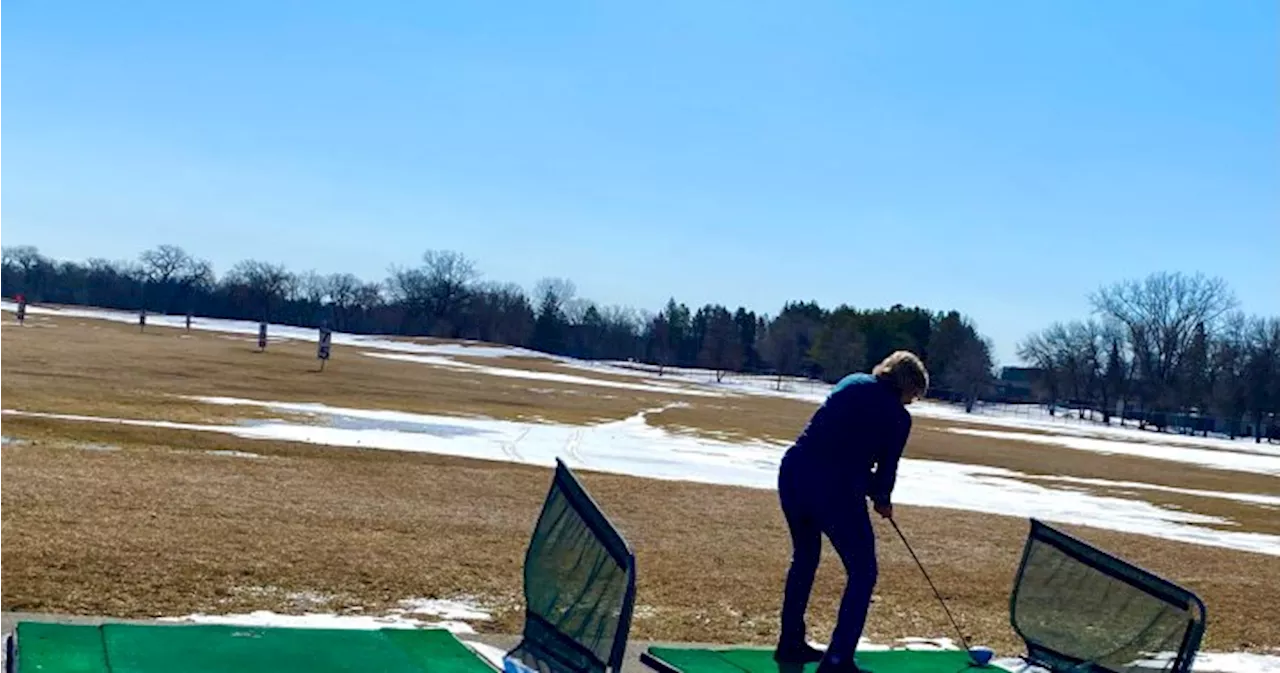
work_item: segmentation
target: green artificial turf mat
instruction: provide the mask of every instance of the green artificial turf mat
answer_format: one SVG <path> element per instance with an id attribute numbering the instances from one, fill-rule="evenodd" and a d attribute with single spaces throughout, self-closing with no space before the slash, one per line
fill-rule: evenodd
<path id="1" fill-rule="evenodd" d="M 650 655 L 685 673 L 815 673 L 818 664 L 810 664 L 803 667 L 782 666 L 773 660 L 771 649 L 707 649 L 655 647 L 649 650 Z M 956 673 L 969 670 L 996 670 L 990 666 L 979 668 L 972 665 L 966 653 L 962 651 L 914 650 L 857 652 L 855 658 L 859 666 L 870 673 Z"/>
<path id="2" fill-rule="evenodd" d="M 21 622 L 16 626 L 13 636 L 19 644 L 18 662 L 21 666 L 20 671 L 38 671 L 42 673 L 105 673 L 110 670 L 107 666 L 101 634 L 98 626 L 50 624 L 34 622 Z"/>
<path id="3" fill-rule="evenodd" d="M 493 673 L 493 669 L 447 631 L 392 629 L 378 631 L 366 630 L 269 628 L 215 625 L 181 626 L 113 624 L 86 626 L 23 622 L 16 627 L 18 673 L 302 673 L 338 673 L 374 671 L 385 673 Z"/>
<path id="4" fill-rule="evenodd" d="M 385 629 L 380 632 L 382 636 L 400 648 L 427 673 L 495 673 L 494 669 L 448 631 L 438 630 Z"/>

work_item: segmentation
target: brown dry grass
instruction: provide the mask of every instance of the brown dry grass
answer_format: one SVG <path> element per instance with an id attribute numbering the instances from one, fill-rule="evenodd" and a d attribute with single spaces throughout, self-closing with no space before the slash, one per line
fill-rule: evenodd
<path id="1" fill-rule="evenodd" d="M 482 595 L 500 606 L 493 630 L 515 630 L 523 548 L 551 473 L 545 469 L 417 454 L 341 449 L 244 440 L 218 435 L 6 416 L 3 433 L 27 441 L 3 447 L 3 609 L 142 616 L 256 609 L 297 610 L 291 591 L 333 595 L 332 609 L 358 604 L 375 611 L 412 596 Z M 655 415 L 656 423 L 755 438 L 791 439 L 813 408 L 801 402 L 757 397 L 700 398 L 492 377 L 365 357 L 340 346 L 325 373 L 316 374 L 313 345 L 272 343 L 267 354 L 256 354 L 252 338 L 154 329 L 58 318 L 56 329 L 3 329 L 3 407 L 63 413 L 201 421 L 245 417 L 248 409 L 210 408 L 170 397 L 195 394 L 319 402 L 343 406 L 578 422 L 628 416 L 640 410 L 682 401 L 691 404 Z M 586 473 L 583 480 L 637 549 L 640 574 L 636 638 L 768 642 L 776 632 L 777 604 L 787 556 L 787 537 L 772 492 Z M 1023 520 L 967 512 L 903 507 L 898 518 L 969 632 L 1010 652 L 1017 648 L 1007 625 L 1007 595 L 1026 528 Z M 1146 537 L 1068 526 L 1087 539 L 1196 589 L 1210 606 L 1209 648 L 1232 649 L 1280 646 L 1280 629 L 1271 609 L 1280 599 L 1275 557 L 1175 543 Z M 951 434 L 941 424 L 919 423 L 908 450 L 911 456 L 1001 466 L 1041 475 L 1064 474 L 1228 491 L 1279 492 L 1274 478 Z M 893 533 L 879 526 L 882 577 L 867 636 L 880 640 L 909 635 L 948 635 L 945 618 Z M 827 557 L 815 591 L 813 636 L 828 631 L 842 582 L 835 558 Z M 1167 502 L 1203 510 L 1223 504 L 1168 494 Z M 269 455 L 259 460 L 206 454 L 207 450 L 236 450 Z M 119 447 L 114 451 L 87 451 L 85 444 Z M 1271 530 L 1254 516 L 1249 525 Z"/>
<path id="2" fill-rule="evenodd" d="M 375 610 L 409 597 L 479 595 L 501 606 L 493 630 L 510 631 L 519 627 L 518 599 L 524 546 L 550 475 L 546 469 L 418 454 L 349 450 L 241 440 L 205 434 L 53 422 L 40 419 L 9 419 L 5 433 L 31 439 L 3 449 L 4 609 L 141 616 L 265 609 L 298 609 L 287 593 L 308 591 L 335 597 L 330 609 L 359 604 Z M 777 604 L 788 541 L 772 492 L 584 473 L 583 481 L 638 551 L 640 613 L 634 638 L 766 643 L 775 636 Z M 1007 596 L 1026 526 L 1022 520 L 956 511 L 902 507 L 898 519 L 969 632 L 980 640 L 1012 652 L 1017 648 L 1007 625 Z M 1073 527 L 1090 540 L 1191 586 L 1209 602 L 1212 618 L 1208 647 L 1223 648 L 1274 646 L 1280 642 L 1280 627 L 1269 616 L 1280 595 L 1274 558 Z M 907 554 L 889 531 L 878 523 L 882 576 L 867 636 L 881 640 L 908 635 L 947 635 L 946 623 Z M 842 583 L 836 559 L 828 554 L 814 593 L 814 636 L 829 630 Z M 206 450 L 237 450 L 267 455 L 260 460 L 209 455 Z M 121 447 L 111 452 L 70 449 L 80 440 Z"/>
<path id="3" fill-rule="evenodd" d="M 257 352 L 255 338 L 150 327 L 144 334 L 128 326 L 104 322 L 60 319 L 58 329 L 19 329 L 6 324 L 2 343 L 4 374 L 1 382 L 5 407 L 33 411 L 198 422 L 244 416 L 245 409 L 213 408 L 173 397 L 182 394 L 316 402 L 356 408 L 392 408 L 415 412 L 489 416 L 512 419 L 543 419 L 572 423 L 624 418 L 644 409 L 677 401 L 675 397 L 628 390 L 583 387 L 554 382 L 483 376 L 470 372 L 363 356 L 355 349 L 336 346 L 324 373 L 319 373 L 313 345 L 294 342 L 270 344 L 266 353 Z"/>

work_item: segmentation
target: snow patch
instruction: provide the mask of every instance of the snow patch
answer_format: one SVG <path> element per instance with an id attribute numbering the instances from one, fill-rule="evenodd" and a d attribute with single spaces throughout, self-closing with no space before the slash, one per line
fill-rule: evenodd
<path id="1" fill-rule="evenodd" d="M 938 402 L 922 401 L 911 406 L 913 415 L 923 417 L 979 425 L 1045 432 L 1057 435 L 1110 439 L 1141 443 L 1208 448 L 1280 456 L 1280 446 L 1255 443 L 1252 439 L 1244 438 L 1230 439 L 1223 436 L 1211 436 L 1207 437 L 1143 430 L 1131 425 L 1121 425 L 1119 418 L 1113 418 L 1114 426 L 1088 420 L 1067 418 L 1062 414 L 1050 416 L 1044 407 L 1035 404 L 999 405 L 992 407 L 977 406 L 973 413 L 965 413 L 962 408 Z"/>
<path id="2" fill-rule="evenodd" d="M 364 355 L 381 359 L 410 362 L 465 370 L 484 375 L 572 384 L 625 389 L 668 394 L 708 397 L 723 397 L 719 392 L 698 390 L 671 385 L 664 385 L 615 381 L 568 374 L 474 364 L 433 355 L 416 355 L 410 354 L 365 352 Z"/>
<path id="3" fill-rule="evenodd" d="M 1068 476 L 1034 476 L 1036 480 L 1072 483 L 1110 488 L 1148 490 L 1175 493 L 1203 497 L 1232 500 L 1262 505 L 1268 507 L 1280 507 L 1280 496 L 1274 496 L 1243 493 L 1236 493 L 1182 488 L 1128 481 L 1116 481 L 1101 479 L 1072 477 Z"/>
<path id="4" fill-rule="evenodd" d="M 582 426 L 455 417 L 384 410 L 350 409 L 311 403 L 286 403 L 220 397 L 194 399 L 213 404 L 255 406 L 328 418 L 328 427 L 275 420 L 228 426 L 104 418 L 5 410 L 3 414 L 222 433 L 247 439 L 289 441 L 321 445 L 430 453 L 547 466 L 561 458 L 572 467 L 650 478 L 775 489 L 777 468 L 786 444 L 755 441 L 730 441 L 674 433 L 649 425 L 645 416 L 670 407 L 647 410 L 625 419 Z M 1082 525 L 1199 544 L 1280 556 L 1280 535 L 1222 530 L 1208 527 L 1230 525 L 1231 520 L 1156 505 L 1134 498 L 1094 495 L 1076 489 L 1056 488 L 1027 481 L 1028 475 L 1008 469 L 906 458 L 900 463 L 895 500 L 903 504 L 964 510 Z"/>
<path id="5" fill-rule="evenodd" d="M 229 625 L 252 627 L 265 627 L 373 630 L 388 628 L 407 629 L 444 629 L 456 634 L 474 634 L 474 630 L 469 624 L 459 621 L 448 621 L 430 622 L 404 616 L 403 613 L 392 613 L 386 616 L 342 615 L 327 613 L 306 613 L 298 615 L 291 615 L 262 610 L 241 614 L 224 614 L 220 615 L 198 614 L 162 618 L 157 621 L 181 623 Z"/>
<path id="6" fill-rule="evenodd" d="M 381 616 L 358 614 L 364 610 L 357 606 L 348 608 L 341 614 L 311 611 L 315 608 L 326 606 L 339 600 L 338 596 L 312 591 L 302 591 L 283 594 L 304 614 L 284 614 L 263 610 L 240 614 L 194 614 L 181 617 L 163 618 L 159 621 L 268 627 L 307 628 L 366 629 L 398 628 L 409 629 L 444 629 L 456 634 L 471 634 L 476 633 L 468 622 L 492 620 L 491 614 L 477 606 L 475 598 L 463 597 L 452 600 L 413 598 L 400 601 L 399 607 Z M 284 592 L 277 587 L 238 587 L 233 590 L 234 594 L 256 596 L 275 596 Z M 438 618 L 434 620 L 423 620 L 422 616 Z"/>
<path id="7" fill-rule="evenodd" d="M 1280 656 L 1237 652 L 1224 653 L 1214 652 L 1200 652 L 1196 656 L 1191 669 L 1197 673 L 1280 673 Z M 1137 662 L 1135 664 L 1157 670 L 1165 670 L 1170 666 L 1175 655 L 1170 653 Z"/>
<path id="8" fill-rule="evenodd" d="M 86 443 L 79 443 L 72 445 L 76 448 L 81 450 L 103 452 L 112 452 L 121 450 L 119 446 L 109 444 L 92 442 Z"/>
<path id="9" fill-rule="evenodd" d="M 995 439 L 1058 446 L 1071 449 L 1109 455 L 1124 455 L 1191 464 L 1210 468 L 1280 476 L 1280 456 L 1209 449 L 1158 445 L 1154 444 L 1071 436 L 1050 435 L 965 428 L 947 428 L 950 433 Z"/>
<path id="10" fill-rule="evenodd" d="M 254 453 L 234 450 L 208 450 L 203 453 L 211 455 L 229 457 L 256 459 L 260 459 L 266 457 L 262 455 Z"/>
<path id="11" fill-rule="evenodd" d="M 450 600 L 417 598 L 404 600 L 400 604 L 408 614 L 425 615 L 451 620 L 474 621 L 489 621 L 493 618 L 490 613 L 478 607 L 474 599 L 466 598 Z"/>

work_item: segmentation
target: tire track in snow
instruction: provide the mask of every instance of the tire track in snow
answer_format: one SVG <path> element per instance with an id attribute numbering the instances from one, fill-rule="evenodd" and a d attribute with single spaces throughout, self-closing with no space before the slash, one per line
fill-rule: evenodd
<path id="1" fill-rule="evenodd" d="M 525 463 L 526 461 L 517 448 L 518 443 L 524 439 L 530 432 L 532 428 L 526 428 L 513 440 L 509 442 L 502 442 L 501 447 L 504 453 L 516 462 Z"/>

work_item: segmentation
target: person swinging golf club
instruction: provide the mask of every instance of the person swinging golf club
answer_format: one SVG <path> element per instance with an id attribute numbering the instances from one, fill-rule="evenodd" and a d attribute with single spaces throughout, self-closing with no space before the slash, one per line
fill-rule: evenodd
<path id="1" fill-rule="evenodd" d="M 778 479 L 779 501 L 790 532 L 793 550 L 786 581 L 781 617 L 781 634 L 774 657 L 778 662 L 798 664 L 819 662 L 818 673 L 857 673 L 854 651 L 863 631 L 877 575 L 875 540 L 866 503 L 870 498 L 878 515 L 893 520 L 891 496 L 895 484 L 897 467 L 911 429 L 911 417 L 905 406 L 924 395 L 928 387 L 928 372 L 919 357 L 905 350 L 890 354 L 868 374 L 857 373 L 846 376 L 834 388 L 782 459 Z M 847 584 L 839 607 L 838 620 L 825 653 L 807 643 L 804 617 L 820 559 L 823 533 L 828 537 L 841 559 L 847 574 Z"/>

